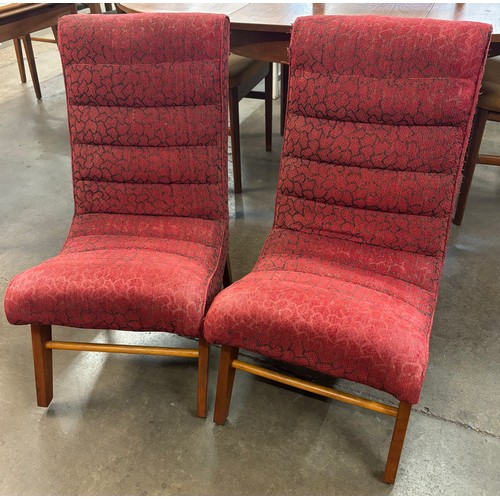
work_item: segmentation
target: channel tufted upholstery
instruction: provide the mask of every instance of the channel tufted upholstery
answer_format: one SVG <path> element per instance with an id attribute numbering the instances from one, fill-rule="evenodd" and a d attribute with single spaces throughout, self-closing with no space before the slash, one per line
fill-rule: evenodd
<path id="1" fill-rule="evenodd" d="M 319 16 L 298 19 L 293 28 L 290 57 L 290 82 L 286 124 L 273 227 L 253 272 L 223 291 L 215 300 L 204 322 L 207 341 L 241 348 L 383 390 L 412 405 L 418 401 L 427 366 L 429 339 L 455 197 L 489 42 L 490 26 L 482 24 L 363 16 Z"/>
<path id="2" fill-rule="evenodd" d="M 191 337 L 200 337 L 205 311 L 221 287 L 228 247 L 227 170 L 227 105 L 229 37 L 229 22 L 226 16 L 205 14 L 146 14 L 131 16 L 67 16 L 59 23 L 59 44 L 65 76 L 72 159 L 75 213 L 68 237 L 59 255 L 15 277 L 6 291 L 5 306 L 7 318 L 12 324 L 58 325 L 86 328 L 172 332 Z"/>

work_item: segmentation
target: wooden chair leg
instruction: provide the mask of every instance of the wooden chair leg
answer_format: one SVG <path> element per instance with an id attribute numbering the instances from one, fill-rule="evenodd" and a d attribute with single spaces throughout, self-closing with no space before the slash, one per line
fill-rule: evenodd
<path id="1" fill-rule="evenodd" d="M 51 27 L 56 43 L 58 43 L 58 26 L 56 25 Z"/>
<path id="2" fill-rule="evenodd" d="M 412 405 L 404 402 L 400 402 L 399 409 L 397 415 L 386 465 L 384 476 L 384 482 L 392 485 L 395 481 L 404 441 L 407 428 L 411 412 Z"/>
<path id="3" fill-rule="evenodd" d="M 45 347 L 45 342 L 52 340 L 51 325 L 31 325 L 32 343 L 37 399 L 38 406 L 47 407 L 50 403 L 53 397 L 53 382 L 52 359 L 52 350 Z"/>
<path id="4" fill-rule="evenodd" d="M 26 73 L 24 63 L 23 53 L 22 49 L 21 40 L 20 38 L 14 38 L 13 41 L 14 46 L 20 75 L 20 78 L 22 83 L 26 83 L 27 79 L 26 78 Z"/>
<path id="5" fill-rule="evenodd" d="M 231 398 L 235 373 L 236 369 L 232 367 L 232 363 L 238 356 L 238 348 L 230 346 L 222 346 L 220 360 L 215 407 L 214 418 L 214 422 L 219 425 L 224 424 L 228 415 Z"/>
<path id="6" fill-rule="evenodd" d="M 199 337 L 198 378 L 198 386 L 197 409 L 197 417 L 206 418 L 207 414 L 207 400 L 208 378 L 210 346 L 210 345 L 203 337 Z"/>
<path id="7" fill-rule="evenodd" d="M 475 116 L 463 171 L 463 176 L 454 216 L 453 223 L 457 225 L 461 225 L 469 192 L 473 177 L 478 156 L 483 135 L 488 117 L 489 112 L 484 109 L 478 108 Z"/>
<path id="8" fill-rule="evenodd" d="M 229 257 L 228 255 L 226 262 L 224 270 L 223 279 L 223 287 L 226 288 L 230 286 L 233 282 L 232 278 L 232 274 L 230 264 Z"/>
<path id="9" fill-rule="evenodd" d="M 105 8 L 105 11 L 108 12 L 112 11 L 113 9 L 112 3 L 106 3 L 104 4 Z"/>
<path id="10" fill-rule="evenodd" d="M 233 167 L 234 189 L 235 193 L 242 193 L 241 172 L 241 164 L 240 141 L 239 107 L 238 92 L 237 88 L 229 89 L 229 110 L 231 134 L 232 156 Z"/>
<path id="11" fill-rule="evenodd" d="M 273 65 L 271 62 L 269 65 L 269 72 L 265 79 L 265 125 L 266 147 L 266 151 L 272 151 L 272 106 L 273 108 L 272 99 L 273 73 Z"/>
<path id="12" fill-rule="evenodd" d="M 102 12 L 101 6 L 100 3 L 87 3 L 89 4 L 85 4 L 89 7 L 91 15 L 92 14 L 101 14 Z"/>
<path id="13" fill-rule="evenodd" d="M 289 71 L 289 66 L 286 64 L 282 64 L 281 67 L 281 117 L 280 132 L 283 136 L 285 126 L 286 110 L 288 89 Z"/>
<path id="14" fill-rule="evenodd" d="M 24 44 L 28 62 L 29 67 L 36 96 L 39 101 L 42 97 L 38 76 L 36 66 L 34 54 L 30 35 L 28 34 L 22 37 Z"/>

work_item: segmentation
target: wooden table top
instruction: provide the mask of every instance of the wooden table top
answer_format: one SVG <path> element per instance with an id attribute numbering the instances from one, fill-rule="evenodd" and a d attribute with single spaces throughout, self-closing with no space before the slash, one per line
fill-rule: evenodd
<path id="1" fill-rule="evenodd" d="M 225 14 L 229 16 L 235 12 L 249 5 L 248 3 L 153 3 L 130 3 L 125 4 L 117 4 L 121 10 L 131 13 L 177 12 L 195 12 Z"/>
<path id="2" fill-rule="evenodd" d="M 278 32 L 289 32 L 293 23 L 297 17 L 308 15 L 382 15 L 391 16 L 486 22 L 493 25 L 493 41 L 500 42 L 500 3 L 395 3 L 373 4 L 325 3 L 268 3 L 264 4 L 200 3 L 136 3 L 130 4 L 119 4 L 120 8 L 126 12 L 200 12 L 223 13 L 230 17 L 232 28 L 240 30 Z"/>

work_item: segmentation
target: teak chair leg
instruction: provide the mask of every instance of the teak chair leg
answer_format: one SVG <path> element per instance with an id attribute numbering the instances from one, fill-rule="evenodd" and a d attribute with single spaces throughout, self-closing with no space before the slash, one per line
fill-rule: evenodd
<path id="1" fill-rule="evenodd" d="M 93 14 L 102 14 L 102 11 L 100 3 L 90 3 L 86 4 L 90 10 L 90 13 Z"/>
<path id="2" fill-rule="evenodd" d="M 266 148 L 268 152 L 272 151 L 272 106 L 273 108 L 272 99 L 273 72 L 273 65 L 271 62 L 269 65 L 269 72 L 265 79 L 265 126 Z"/>
<path id="3" fill-rule="evenodd" d="M 384 482 L 392 485 L 395 481 L 404 441 L 407 428 L 411 412 L 412 405 L 404 402 L 400 402 L 399 409 L 397 415 L 386 465 L 384 476 Z"/>
<path id="4" fill-rule="evenodd" d="M 55 26 L 51 26 L 53 27 L 51 28 L 55 39 L 56 43 L 58 43 L 58 27 L 56 24 Z"/>
<path id="5" fill-rule="evenodd" d="M 24 83 L 27 81 L 23 55 L 21 40 L 20 38 L 14 38 L 13 41 L 14 46 L 20 75 L 21 82 Z"/>
<path id="6" fill-rule="evenodd" d="M 238 348 L 230 346 L 222 346 L 220 360 L 215 407 L 214 418 L 214 422 L 219 425 L 224 424 L 227 418 L 230 404 L 235 373 L 236 369 L 232 367 L 232 363 L 238 356 Z"/>
<path id="7" fill-rule="evenodd" d="M 454 225 L 461 225 L 463 218 L 466 204 L 473 177 L 482 139 L 484 132 L 489 112 L 484 109 L 478 108 L 474 119 L 470 139 L 463 171 L 463 176 L 454 216 L 453 221 Z"/>
<path id="8" fill-rule="evenodd" d="M 287 98 L 288 92 L 289 68 L 287 64 L 282 64 L 281 67 L 281 110 L 280 129 L 280 133 L 283 137 L 284 133 L 286 114 Z"/>
<path id="9" fill-rule="evenodd" d="M 52 340 L 51 325 L 36 325 L 31 325 L 32 343 L 37 399 L 38 406 L 47 407 L 51 402 L 53 395 L 53 382 L 52 359 L 52 350 L 45 347 L 46 342 Z"/>
<path id="10" fill-rule="evenodd" d="M 36 96 L 39 101 L 42 97 L 36 65 L 32 44 L 30 35 L 28 34 L 22 37 L 23 39 L 25 49 L 29 67 L 32 80 Z"/>
<path id="11" fill-rule="evenodd" d="M 238 88 L 229 89 L 229 110 L 231 134 L 232 158 L 233 167 L 234 189 L 235 193 L 242 193 L 241 172 L 241 162 L 240 139 L 239 107 L 238 92 Z"/>
<path id="12" fill-rule="evenodd" d="M 198 387 L 197 410 L 197 417 L 206 418 L 207 414 L 207 400 L 208 378 L 210 345 L 202 336 L 199 340 L 198 375 Z"/>

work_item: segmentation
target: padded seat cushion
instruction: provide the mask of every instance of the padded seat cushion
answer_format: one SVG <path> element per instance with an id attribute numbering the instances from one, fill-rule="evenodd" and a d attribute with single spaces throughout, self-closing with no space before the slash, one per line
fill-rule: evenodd
<path id="1" fill-rule="evenodd" d="M 500 56 L 489 58 L 487 61 L 479 98 L 478 107 L 495 112 L 500 112 Z"/>
<path id="2" fill-rule="evenodd" d="M 429 340 L 440 259 L 313 235 L 306 235 L 291 231 L 273 229 L 259 260 L 251 273 L 224 291 L 215 300 L 205 321 L 205 337 L 211 342 L 236 346 L 276 359 L 311 368 L 326 374 L 359 382 L 394 394 L 399 400 L 417 402 L 427 365 Z"/>
<path id="3" fill-rule="evenodd" d="M 99 214 L 90 214 L 75 217 L 67 242 L 59 255 L 15 277 L 8 288 L 5 299 L 5 309 L 8 320 L 15 324 L 38 324 L 61 325 L 85 328 L 143 331 L 167 331 L 193 337 L 199 337 L 206 304 L 210 304 L 220 285 L 225 259 L 225 222 L 190 218 L 161 217 Z"/>

